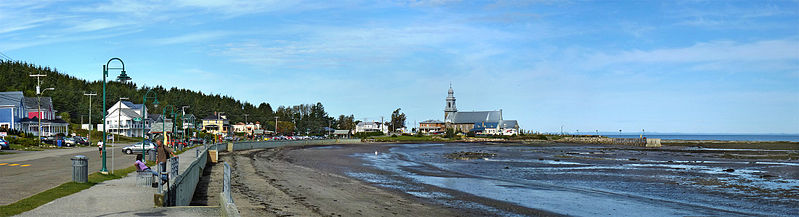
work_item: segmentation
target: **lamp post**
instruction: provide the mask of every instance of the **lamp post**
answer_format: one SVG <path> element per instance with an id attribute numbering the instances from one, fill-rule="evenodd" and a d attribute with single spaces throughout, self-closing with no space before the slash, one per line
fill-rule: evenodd
<path id="1" fill-rule="evenodd" d="M 219 140 L 219 138 L 221 135 L 224 125 L 222 122 L 222 124 L 218 123 L 220 122 L 220 117 L 222 113 L 226 113 L 224 112 L 217 112 L 217 118 L 216 123 L 218 127 L 217 130 L 217 140 Z M 214 141 L 217 142 L 219 141 Z"/>
<path id="2" fill-rule="evenodd" d="M 141 125 L 142 133 L 142 158 L 145 162 L 146 160 L 146 154 L 145 145 L 146 143 L 145 130 L 147 115 L 146 107 L 146 103 L 148 96 L 151 92 L 154 89 L 150 88 L 144 95 L 143 98 L 142 109 L 141 107 L 142 118 L 141 122 L 142 126 Z M 158 106 L 157 94 L 154 92 L 152 92 L 154 96 L 151 97 L 154 99 L 153 105 L 157 108 Z"/>
<path id="3" fill-rule="evenodd" d="M 37 86 L 37 90 L 38 112 L 37 117 L 38 115 L 38 126 L 39 130 L 38 131 L 40 143 L 41 143 L 41 137 L 43 134 L 43 127 L 41 123 L 41 121 L 44 115 L 42 114 L 41 109 L 41 101 L 40 99 L 42 94 L 47 90 L 54 90 L 54 88 L 47 88 L 40 91 L 42 92 L 39 92 L 40 88 L 41 87 Z"/>
<path id="4" fill-rule="evenodd" d="M 124 63 L 121 59 L 117 58 L 112 58 L 108 60 L 107 65 L 103 65 L 103 136 L 102 159 L 102 167 L 100 172 L 104 174 L 109 174 L 106 165 L 106 155 L 107 133 L 107 125 L 106 121 L 107 117 L 106 118 L 107 113 L 106 106 L 106 93 L 108 70 L 113 69 L 121 69 L 121 74 L 116 79 L 121 82 L 125 82 L 132 79 L 126 74 Z M 112 68 L 108 65 L 115 60 L 120 62 L 122 66 L 121 68 Z"/>

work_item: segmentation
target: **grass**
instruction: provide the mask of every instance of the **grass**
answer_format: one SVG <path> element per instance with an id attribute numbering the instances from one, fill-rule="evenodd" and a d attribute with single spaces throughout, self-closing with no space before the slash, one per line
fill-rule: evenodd
<path id="1" fill-rule="evenodd" d="M 116 170 L 110 174 L 104 174 L 97 172 L 89 174 L 87 183 L 68 182 L 16 202 L 11 204 L 0 206 L 0 216 L 10 216 L 17 215 L 36 208 L 59 198 L 73 194 L 89 188 L 96 184 L 106 181 L 121 178 L 136 170 L 134 166 L 131 166 L 126 168 Z M 154 165 L 154 162 L 148 162 L 147 165 Z"/>

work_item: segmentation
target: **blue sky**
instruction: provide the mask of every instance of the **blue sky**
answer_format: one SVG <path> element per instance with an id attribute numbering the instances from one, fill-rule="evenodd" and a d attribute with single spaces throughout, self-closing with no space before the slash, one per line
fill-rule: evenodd
<path id="1" fill-rule="evenodd" d="M 447 89 L 452 82 L 460 111 L 503 109 L 504 119 L 518 119 L 523 129 L 547 132 L 576 131 L 672 132 L 693 133 L 799 133 L 799 1 L 371 1 L 267 1 L 199 0 L 154 1 L 141 0 L 93 1 L 30 1 L 0 1 L 0 52 L 14 59 L 57 68 L 61 72 L 90 80 L 101 79 L 101 65 L 113 56 L 122 58 L 130 75 L 137 84 L 172 86 L 231 96 L 256 104 L 265 101 L 275 106 L 322 102 L 331 115 L 354 114 L 358 120 L 377 120 L 399 107 L 408 115 L 408 124 L 429 119 L 442 119 Z"/>

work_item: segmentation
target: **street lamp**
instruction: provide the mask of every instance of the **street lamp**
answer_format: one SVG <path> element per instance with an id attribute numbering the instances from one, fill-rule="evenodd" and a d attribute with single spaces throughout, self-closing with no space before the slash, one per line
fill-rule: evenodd
<path id="1" fill-rule="evenodd" d="M 43 117 L 44 116 L 41 111 L 41 99 L 40 101 L 41 96 L 45 91 L 50 90 L 55 90 L 55 88 L 47 88 L 40 91 L 42 92 L 39 92 L 40 88 L 41 87 L 37 85 L 37 97 L 38 115 L 37 113 L 38 119 L 38 125 L 39 131 L 38 131 L 40 143 L 41 143 L 41 137 L 43 134 L 43 128 L 41 124 L 41 120 Z"/>
<path id="2" fill-rule="evenodd" d="M 182 115 L 181 116 L 181 130 L 183 134 L 183 138 L 184 142 L 188 142 L 188 140 L 186 140 L 186 136 L 187 132 L 186 131 L 187 129 L 185 125 L 185 108 L 189 108 L 191 106 L 181 106 Z"/>
<path id="3" fill-rule="evenodd" d="M 148 96 L 151 92 L 154 89 L 150 88 L 144 95 L 143 97 L 143 101 L 141 110 L 142 116 L 142 120 L 140 121 L 142 125 L 141 127 L 142 131 L 142 158 L 145 162 L 146 160 L 146 156 L 145 143 L 146 145 L 145 129 L 147 114 L 146 107 L 146 103 Z M 154 92 L 152 92 L 154 96 L 151 97 L 154 99 L 153 105 L 154 103 L 155 108 L 157 108 L 159 103 L 157 99 L 157 94 Z"/>
<path id="4" fill-rule="evenodd" d="M 121 59 L 117 58 L 112 58 L 108 60 L 107 65 L 103 65 L 103 136 L 102 159 L 102 167 L 100 172 L 104 174 L 109 174 L 106 165 L 106 155 L 107 133 L 107 125 L 106 121 L 107 117 L 106 118 L 107 113 L 106 106 L 106 92 L 108 71 L 111 69 L 121 69 L 121 74 L 116 79 L 121 82 L 126 82 L 132 79 L 126 74 L 124 63 Z M 110 63 L 115 60 L 120 62 L 122 66 L 121 68 L 111 68 Z"/>

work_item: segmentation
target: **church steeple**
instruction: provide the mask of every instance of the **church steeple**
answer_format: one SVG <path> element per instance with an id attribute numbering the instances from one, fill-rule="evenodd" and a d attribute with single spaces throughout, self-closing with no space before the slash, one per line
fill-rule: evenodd
<path id="1" fill-rule="evenodd" d="M 454 91 L 453 91 L 451 83 L 450 82 L 450 87 L 448 91 L 448 95 L 446 99 L 445 116 L 444 120 L 447 121 L 451 114 L 457 112 L 456 104 L 456 100 L 454 96 Z"/>

